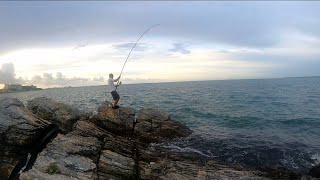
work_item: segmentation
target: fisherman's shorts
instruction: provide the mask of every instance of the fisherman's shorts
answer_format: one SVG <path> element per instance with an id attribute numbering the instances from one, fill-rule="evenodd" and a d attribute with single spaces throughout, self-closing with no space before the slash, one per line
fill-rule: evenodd
<path id="1" fill-rule="evenodd" d="M 116 92 L 118 91 L 112 91 L 111 94 L 114 100 L 119 100 L 120 99 L 120 95 Z"/>

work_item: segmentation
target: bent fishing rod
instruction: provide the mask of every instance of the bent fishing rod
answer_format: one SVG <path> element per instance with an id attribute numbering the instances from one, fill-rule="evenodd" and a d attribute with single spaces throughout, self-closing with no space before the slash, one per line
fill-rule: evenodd
<path id="1" fill-rule="evenodd" d="M 121 71 L 119 77 L 121 76 L 124 68 L 133 50 L 139 41 L 143 36 L 145 34 L 152 28 L 161 24 L 157 24 L 155 25 L 154 25 L 150 27 L 145 31 L 144 31 L 135 43 L 131 49 L 125 61 Z M 121 79 L 119 79 L 117 84 L 117 85 L 116 89 L 120 83 L 121 85 L 121 81 L 119 81 Z"/>

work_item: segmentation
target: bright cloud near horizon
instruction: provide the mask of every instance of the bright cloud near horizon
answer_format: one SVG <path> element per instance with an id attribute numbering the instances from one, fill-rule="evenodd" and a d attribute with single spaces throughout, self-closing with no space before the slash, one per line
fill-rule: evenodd
<path id="1" fill-rule="evenodd" d="M 8 83 L 33 84 L 41 87 L 85 86 L 106 84 L 109 72 L 119 76 L 123 63 L 134 43 L 147 28 L 155 24 L 160 24 L 144 35 L 132 53 L 124 69 L 122 77 L 123 83 L 159 82 L 201 80 L 290 77 L 303 76 L 320 76 L 320 58 L 320 2 L 313 1 L 273 2 L 252 1 L 242 2 L 228 1 L 196 2 L 188 1 L 164 2 L 128 1 L 122 2 L 100 1 L 93 2 L 83 1 L 51 1 L 11 2 L 0 2 L 0 85 Z"/>

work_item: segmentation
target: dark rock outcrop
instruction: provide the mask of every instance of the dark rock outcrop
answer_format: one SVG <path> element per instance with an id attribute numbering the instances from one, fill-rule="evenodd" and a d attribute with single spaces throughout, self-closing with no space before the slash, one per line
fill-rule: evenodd
<path id="1" fill-rule="evenodd" d="M 318 178 L 320 178 L 320 164 L 317 165 L 311 168 L 308 174 L 313 177 Z"/>
<path id="2" fill-rule="evenodd" d="M 164 140 L 165 139 L 170 139 L 189 136 L 192 132 L 189 128 L 182 124 L 176 121 L 172 120 L 170 116 L 168 114 L 157 109 L 153 109 L 149 108 L 147 109 L 143 109 L 139 111 L 137 119 L 137 123 L 135 126 L 135 132 L 139 137 L 145 141 L 150 142 L 160 142 Z"/>
<path id="3" fill-rule="evenodd" d="M 99 140 L 103 140 L 106 137 L 111 136 L 109 132 L 97 126 L 91 122 L 90 121 L 82 120 L 80 121 L 78 121 L 74 124 L 73 131 L 70 133 L 73 134 L 85 137 L 95 137 L 99 139 Z"/>
<path id="4" fill-rule="evenodd" d="M 33 179 L 45 177 L 43 174 L 48 174 L 53 171 L 50 169 L 56 169 L 49 178 L 54 178 L 69 179 L 73 178 L 82 179 L 96 179 L 96 171 L 99 154 L 101 150 L 101 144 L 96 137 L 86 137 L 70 134 L 65 135 L 59 134 L 52 142 L 48 144 L 47 148 L 39 154 L 37 160 L 32 169 L 25 173 L 21 174 L 20 179 Z"/>
<path id="5" fill-rule="evenodd" d="M 176 121 L 172 120 L 168 114 L 155 109 L 144 109 L 139 112 L 137 118 L 135 118 L 135 110 L 131 108 L 121 107 L 117 109 L 112 109 L 106 102 L 100 106 L 97 114 L 76 122 L 75 118 L 70 118 L 74 112 L 70 108 L 66 108 L 62 103 L 57 103 L 45 98 L 42 98 L 29 103 L 28 106 L 35 114 L 40 115 L 59 125 L 64 128 L 64 134 L 60 134 L 51 142 L 50 142 L 38 156 L 32 168 L 20 175 L 20 180 L 30 180 L 37 179 L 41 180 L 50 179 L 59 179 L 64 180 L 79 179 L 83 180 L 96 179 L 171 179 L 175 180 L 190 179 L 228 179 L 261 180 L 268 179 L 258 175 L 262 172 L 240 170 L 223 165 L 210 160 L 203 162 L 197 157 L 191 158 L 192 155 L 184 153 L 180 154 L 158 149 L 149 142 L 161 142 L 190 135 L 192 131 L 182 124 Z M 4 109 L 0 115 L 1 118 L 9 116 L 12 119 L 33 119 L 36 123 L 40 133 L 37 129 L 25 137 L 15 141 L 10 138 L 2 138 L 0 143 L 13 145 L 9 147 L 19 146 L 24 147 L 30 144 L 24 141 L 37 141 L 36 138 L 45 127 L 50 123 L 33 115 L 23 107 L 22 103 L 18 101 L 12 101 L 12 103 L 5 102 Z M 0 130 L 9 131 L 1 123 Z M 19 132 L 24 130 L 22 127 L 13 132 Z M 132 127 L 135 127 L 134 136 L 132 136 Z"/>
<path id="6" fill-rule="evenodd" d="M 115 152 L 108 150 L 104 150 L 101 155 L 99 163 L 100 179 L 134 179 L 135 176 L 134 171 L 135 162 L 133 158 L 124 156 Z"/>
<path id="7" fill-rule="evenodd" d="M 140 162 L 141 174 L 141 179 L 149 180 L 150 179 L 165 180 L 169 179 L 176 180 L 183 180 L 187 179 L 198 180 L 208 180 L 206 179 L 215 180 L 267 180 L 269 178 L 259 177 L 255 171 L 243 171 L 234 169 L 227 166 L 221 165 L 212 161 L 208 161 L 205 165 L 201 165 L 196 162 L 192 161 L 184 160 L 177 161 L 170 158 L 165 158 L 165 157 L 153 162 Z"/>
<path id="8" fill-rule="evenodd" d="M 132 131 L 133 123 L 135 119 L 135 111 L 133 108 L 125 107 L 121 107 L 117 109 L 113 109 L 110 105 L 109 107 L 109 102 L 105 102 L 100 105 L 98 109 L 98 113 L 94 119 L 93 117 L 93 122 L 98 126 L 112 133 L 124 136 L 130 136 L 130 135 Z"/>
<path id="9" fill-rule="evenodd" d="M 81 112 L 77 109 L 69 105 L 63 103 L 57 102 L 49 98 L 43 97 L 39 97 L 32 100 L 28 101 L 27 106 L 28 109 L 33 113 L 41 118 L 51 122 L 52 123 L 58 125 L 63 133 L 66 133 L 72 130 L 73 124 L 78 120 L 79 120 L 81 116 Z"/>
<path id="10" fill-rule="evenodd" d="M 117 109 L 113 109 L 108 102 L 104 102 L 98 109 L 97 115 L 93 118 L 92 122 L 98 126 L 106 130 L 115 134 L 130 137 L 134 134 L 143 141 L 150 143 L 151 142 L 162 142 L 166 140 L 176 138 L 185 137 L 191 134 L 192 132 L 189 128 L 182 124 L 172 119 L 168 114 L 157 109 L 143 109 L 138 112 L 137 118 L 135 118 L 135 111 L 133 108 L 125 107 L 121 107 Z"/>
<path id="11" fill-rule="evenodd" d="M 260 167 L 257 169 L 264 173 L 262 174 L 266 177 L 267 177 L 271 179 L 280 179 L 297 180 L 301 180 L 302 176 L 300 173 L 294 172 L 287 169 L 283 167 L 273 166 L 275 167 Z"/>
<path id="12" fill-rule="evenodd" d="M 0 146 L 2 148 L 12 148 L 13 152 L 17 147 L 27 148 L 32 145 L 41 133 L 50 123 L 47 121 L 40 119 L 26 109 L 25 108 L 22 102 L 17 99 L 5 99 L 0 102 L 0 131 L 1 137 L 0 142 L 2 146 Z"/>
<path id="13" fill-rule="evenodd" d="M 51 124 L 49 122 L 44 120 L 37 117 L 25 108 L 23 104 L 20 100 L 11 98 L 7 98 L 0 101 L 0 179 L 4 179 L 8 178 L 12 170 L 17 163 L 25 158 L 26 154 L 30 152 L 34 151 L 34 147 L 35 143 L 39 140 L 39 136 L 41 136 L 43 131 Z"/>

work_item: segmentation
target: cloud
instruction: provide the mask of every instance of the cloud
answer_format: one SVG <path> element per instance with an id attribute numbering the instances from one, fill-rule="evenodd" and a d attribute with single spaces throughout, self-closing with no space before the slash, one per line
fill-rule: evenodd
<path id="1" fill-rule="evenodd" d="M 292 27 L 319 37 L 320 19 L 319 2 L 247 2 L 129 2 L 112 2 L 108 1 L 92 2 L 67 2 L 59 1 L 57 2 L 18 2 L 1 2 L 0 11 L 0 24 L 1 28 L 0 37 L 0 53 L 15 49 L 28 47 L 73 46 L 77 42 L 89 41 L 94 44 L 106 42 L 123 42 L 129 39 L 134 39 L 152 24 L 158 23 L 162 24 L 146 34 L 144 38 L 156 37 L 181 40 L 190 40 L 205 43 L 212 43 L 254 47 L 268 47 L 276 45 L 279 41 L 284 29 Z M 81 42 L 76 48 L 84 46 Z"/>
<path id="2" fill-rule="evenodd" d="M 174 52 L 178 52 L 182 54 L 189 54 L 192 52 L 185 47 L 188 45 L 181 43 L 174 43 L 173 46 L 175 46 L 171 49 L 169 49 L 169 51 Z"/>
<path id="3" fill-rule="evenodd" d="M 30 85 L 32 84 L 41 87 L 59 87 L 72 86 L 99 85 L 104 82 L 104 78 L 102 77 L 85 78 L 83 77 L 68 77 L 61 72 L 51 73 L 44 72 L 42 75 L 35 75 L 32 77 L 28 79 L 27 77 L 21 77 L 17 78 L 15 72 L 15 67 L 13 63 L 3 63 L 0 69 L 0 84 L 13 84 L 18 83 L 24 85 Z"/>
<path id="4" fill-rule="evenodd" d="M 67 78 L 60 72 L 57 72 L 56 75 L 56 79 L 59 80 L 63 80 Z"/>
<path id="5" fill-rule="evenodd" d="M 56 72 L 55 76 L 51 73 L 43 73 L 42 76 L 38 75 L 36 75 L 31 78 L 31 80 L 27 80 L 26 83 L 32 84 L 49 87 L 58 87 L 73 86 L 77 86 L 86 85 L 90 80 L 89 78 L 75 77 L 69 78 L 64 75 L 60 72 Z"/>
<path id="6" fill-rule="evenodd" d="M 43 73 L 43 78 L 41 78 L 45 81 L 43 82 L 49 83 L 53 83 L 54 79 L 53 75 L 49 73 Z"/>
<path id="7" fill-rule="evenodd" d="M 273 76 L 275 71 L 295 74 L 305 61 L 306 65 L 299 72 L 306 75 L 310 74 L 308 68 L 318 67 L 320 40 L 320 2 L 228 2 L 169 2 L 163 1 L 155 2 L 118 2 L 104 1 L 88 2 L 84 1 L 78 2 L 39 2 L 0 2 L 0 62 L 12 61 L 15 65 L 15 71 L 3 72 L 1 67 L 1 81 L 23 82 L 28 81 L 47 83 L 64 86 L 72 83 L 85 85 L 93 83 L 98 84 L 103 82 L 103 77 L 110 72 L 120 72 L 126 57 L 138 36 L 153 24 L 161 24 L 148 32 L 138 44 L 124 69 L 124 74 L 133 79 L 142 77 L 148 73 L 154 74 L 153 79 L 164 76 L 171 70 L 170 78 L 175 78 L 175 73 L 181 73 L 181 78 L 191 79 L 183 75 L 186 69 L 178 69 L 190 61 L 190 72 L 195 72 L 193 66 L 206 67 L 213 61 L 222 63 L 221 67 L 232 64 L 224 64 L 226 59 L 234 63 L 239 62 L 276 64 L 278 69 L 272 71 L 266 70 L 265 77 Z M 205 68 L 203 72 L 210 74 L 215 65 L 209 68 Z M 247 71 L 259 71 L 249 65 Z M 236 71 L 227 71 L 237 77 Z M 312 69 L 312 73 L 320 75 L 316 71 Z M 224 55 L 217 57 L 217 52 Z M 224 77 L 228 74 L 219 73 Z M 216 53 L 210 54 L 211 50 Z M 196 53 L 202 50 L 203 53 Z"/>
<path id="8" fill-rule="evenodd" d="M 80 43 L 76 45 L 73 49 L 74 50 L 80 50 L 78 49 L 86 47 L 90 44 L 87 42 L 83 42 L 85 43 Z"/>
<path id="9" fill-rule="evenodd" d="M 36 75 L 32 77 L 31 81 L 34 82 L 41 82 L 42 81 L 42 77 L 40 75 Z"/>
<path id="10" fill-rule="evenodd" d="M 99 82 L 104 82 L 105 81 L 103 77 L 97 77 L 99 78 L 94 78 L 91 80 Z"/>
<path id="11" fill-rule="evenodd" d="M 15 69 L 13 63 L 6 63 L 2 64 L 2 65 L 0 69 L 0 84 L 4 84 L 15 83 L 19 81 L 15 77 Z"/>
<path id="12" fill-rule="evenodd" d="M 113 48 L 120 50 L 131 50 L 135 43 L 120 43 L 122 44 L 117 44 L 113 45 Z M 147 50 L 147 44 L 145 43 L 137 43 L 134 49 L 134 51 L 142 51 L 142 52 Z"/>

